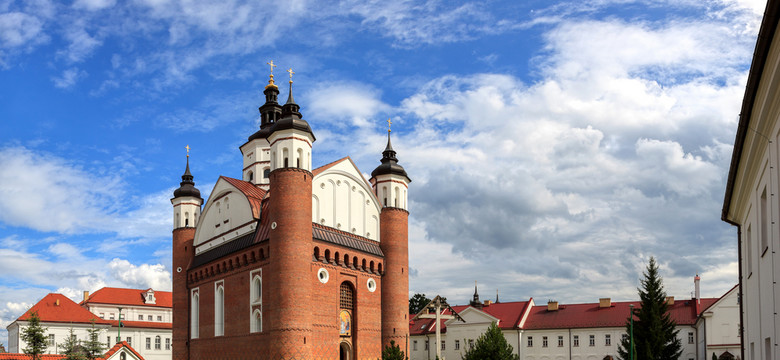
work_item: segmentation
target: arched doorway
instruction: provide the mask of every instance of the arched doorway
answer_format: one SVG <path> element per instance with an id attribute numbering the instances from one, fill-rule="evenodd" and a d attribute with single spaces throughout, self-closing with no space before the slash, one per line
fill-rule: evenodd
<path id="1" fill-rule="evenodd" d="M 340 354 L 339 359 L 342 360 L 351 360 L 352 358 L 351 350 L 350 346 L 348 342 L 341 342 L 340 344 L 340 348 L 339 352 Z"/>

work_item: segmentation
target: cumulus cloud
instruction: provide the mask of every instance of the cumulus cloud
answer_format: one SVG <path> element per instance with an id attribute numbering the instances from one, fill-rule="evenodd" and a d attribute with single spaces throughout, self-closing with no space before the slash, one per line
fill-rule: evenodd
<path id="1" fill-rule="evenodd" d="M 52 78 L 53 84 L 58 88 L 66 89 L 71 87 L 75 85 L 80 79 L 86 77 L 87 73 L 84 71 L 74 67 L 63 71 L 61 75 L 57 77 Z"/>
<path id="2" fill-rule="evenodd" d="M 5 47 L 18 47 L 34 40 L 38 37 L 42 30 L 42 22 L 36 17 L 19 12 L 0 13 L 0 48 Z"/>
<path id="3" fill-rule="evenodd" d="M 115 258 L 108 264 L 108 268 L 112 276 L 120 281 L 127 286 L 135 288 L 150 288 L 168 291 L 171 289 L 171 273 L 165 269 L 164 265 L 158 264 L 142 264 L 137 266 L 126 260 Z"/>

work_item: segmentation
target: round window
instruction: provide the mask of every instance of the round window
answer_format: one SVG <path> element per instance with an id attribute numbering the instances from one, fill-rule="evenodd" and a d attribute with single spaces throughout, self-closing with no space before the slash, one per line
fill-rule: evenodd
<path id="1" fill-rule="evenodd" d="M 327 270 L 323 268 L 320 268 L 318 271 L 317 276 L 320 282 L 324 284 L 328 282 L 329 278 L 329 274 Z"/>
<path id="2" fill-rule="evenodd" d="M 368 279 L 367 284 L 368 289 L 370 292 L 374 292 L 376 289 L 376 281 L 373 279 Z"/>

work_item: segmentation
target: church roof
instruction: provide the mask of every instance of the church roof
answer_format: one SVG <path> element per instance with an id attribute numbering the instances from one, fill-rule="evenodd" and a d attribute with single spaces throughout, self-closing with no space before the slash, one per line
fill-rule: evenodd
<path id="1" fill-rule="evenodd" d="M 253 214 L 254 219 L 260 218 L 262 206 L 262 201 L 266 194 L 266 191 L 257 187 L 253 184 L 249 182 L 224 176 L 219 177 L 235 187 L 245 195 L 249 201 Z"/>
<path id="2" fill-rule="evenodd" d="M 119 305 L 136 306 L 163 307 L 172 308 L 172 299 L 171 292 L 165 291 L 154 291 L 155 304 L 148 304 L 144 302 L 146 292 L 150 289 L 134 289 L 120 288 L 104 287 L 91 294 L 87 299 L 80 304 L 104 304 Z"/>
<path id="3" fill-rule="evenodd" d="M 39 318 L 41 322 L 78 323 L 89 324 L 94 320 L 96 324 L 108 324 L 108 322 L 98 317 L 69 298 L 61 294 L 54 293 L 50 293 L 42 299 L 16 320 L 19 321 L 27 321 L 33 311 L 37 312 Z"/>
<path id="4" fill-rule="evenodd" d="M 96 359 L 99 360 L 108 359 L 117 352 L 124 348 L 125 348 L 140 360 L 144 360 L 144 358 L 133 348 L 125 341 L 117 343 L 111 348 L 106 352 L 102 358 Z"/>
<path id="5" fill-rule="evenodd" d="M 516 324 L 518 324 L 530 303 L 530 301 L 516 301 L 518 302 L 492 303 L 484 306 L 480 309 L 474 308 L 469 305 L 463 305 L 451 306 L 456 313 L 462 314 L 463 311 L 469 308 L 476 309 L 496 318 L 499 319 L 499 328 L 504 329 L 517 329 Z M 434 328 L 435 319 L 417 319 L 410 323 L 410 335 L 419 335 L 431 333 L 435 333 L 435 326 Z M 441 320 L 440 326 L 442 333 L 446 332 L 446 327 L 445 320 Z M 451 314 L 450 310 L 445 310 L 443 314 L 447 315 Z M 410 318 L 414 315 L 413 313 Z"/>
<path id="6" fill-rule="evenodd" d="M 145 360 L 142 356 L 126 342 L 124 341 L 116 344 L 111 348 L 101 357 L 96 358 L 96 360 L 104 360 L 109 359 L 117 352 L 124 348 L 135 356 L 138 360 Z M 31 360 L 33 355 L 16 353 L 0 353 L 0 360 Z M 58 360 L 65 359 L 67 355 L 55 354 L 38 354 L 40 360 Z"/>

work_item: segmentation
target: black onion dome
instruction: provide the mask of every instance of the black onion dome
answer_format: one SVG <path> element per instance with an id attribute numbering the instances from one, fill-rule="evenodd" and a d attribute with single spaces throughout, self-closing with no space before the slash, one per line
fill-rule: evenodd
<path id="1" fill-rule="evenodd" d="M 189 196 L 198 198 L 202 200 L 200 195 L 200 191 L 194 186 L 194 176 L 190 173 L 189 164 L 189 158 L 187 158 L 187 163 L 185 172 L 182 176 L 182 181 L 179 188 L 175 190 L 173 194 L 174 198 L 183 197 Z"/>
<path id="2" fill-rule="evenodd" d="M 303 117 L 299 111 L 300 107 L 294 102 L 292 92 L 292 84 L 290 84 L 290 90 L 287 102 L 282 106 L 282 118 L 274 123 L 270 130 L 269 134 L 277 131 L 293 129 L 309 133 L 315 141 L 316 139 L 308 122 L 300 117 Z"/>
<path id="3" fill-rule="evenodd" d="M 386 148 L 383 152 L 383 156 L 381 160 L 381 164 L 371 173 L 372 178 L 381 175 L 397 175 L 402 176 L 406 178 L 408 182 L 411 182 L 407 174 L 402 166 L 398 164 L 398 160 L 396 157 L 396 153 L 391 144 L 390 138 L 390 134 L 388 132 L 388 140 Z"/>

